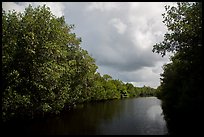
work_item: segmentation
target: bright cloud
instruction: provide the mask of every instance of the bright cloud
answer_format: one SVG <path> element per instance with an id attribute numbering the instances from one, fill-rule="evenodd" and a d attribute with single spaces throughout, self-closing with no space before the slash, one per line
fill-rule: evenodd
<path id="1" fill-rule="evenodd" d="M 121 34 L 122 34 L 126 31 L 127 25 L 123 23 L 120 19 L 116 18 L 113 19 L 109 22 L 116 28 L 118 33 Z"/>
<path id="2" fill-rule="evenodd" d="M 65 8 L 63 4 L 64 3 L 56 2 L 52 3 L 54 2 L 17 2 L 19 3 L 11 2 L 3 2 L 2 5 L 3 9 L 6 11 L 14 9 L 19 12 L 23 12 L 28 5 L 30 4 L 34 7 L 36 7 L 40 5 L 41 5 L 41 6 L 45 4 L 45 5 L 49 7 L 52 12 L 55 16 L 60 17 L 64 15 L 63 13 L 65 12 L 63 11 Z"/>
<path id="3" fill-rule="evenodd" d="M 176 3 L 147 2 L 106 2 L 79 2 L 81 3 L 69 2 L 64 3 L 56 2 L 21 2 L 17 3 L 9 2 L 3 2 L 2 6 L 4 10 L 13 9 L 22 12 L 27 5 L 30 4 L 35 7 L 38 5 L 46 4 L 56 16 L 60 16 L 64 15 L 68 24 L 74 24 L 75 28 L 74 32 L 80 37 L 82 38 L 82 48 L 86 49 L 89 53 L 96 61 L 96 63 L 99 67 L 98 72 L 111 75 L 114 79 L 119 79 L 125 82 L 131 82 L 137 86 L 144 86 L 142 85 L 157 87 L 160 83 L 160 73 L 163 73 L 162 65 L 169 62 L 168 56 L 162 58 L 160 55 L 152 52 L 153 45 L 163 40 L 164 33 L 168 30 L 162 22 L 163 19 L 161 14 L 165 12 L 164 5 L 168 4 L 172 5 Z"/>
<path id="4" fill-rule="evenodd" d="M 103 2 L 90 2 L 86 9 L 91 11 L 96 10 L 103 11 L 101 12 L 106 11 L 114 10 L 119 8 L 118 5 L 119 7 L 118 3 L 110 2 L 107 3 Z"/>

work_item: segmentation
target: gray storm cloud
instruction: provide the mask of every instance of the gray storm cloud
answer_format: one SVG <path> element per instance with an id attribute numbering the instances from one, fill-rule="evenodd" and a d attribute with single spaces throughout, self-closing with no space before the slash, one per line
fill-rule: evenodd
<path id="1" fill-rule="evenodd" d="M 137 86 L 142 86 L 142 83 L 148 86 L 156 87 L 159 85 L 161 69 L 162 65 L 169 62 L 168 56 L 163 58 L 155 53 L 152 53 L 152 48 L 154 44 L 163 40 L 163 34 L 167 31 L 162 21 L 163 20 L 161 14 L 164 13 L 164 5 L 172 3 L 161 3 L 157 2 L 153 3 L 131 2 L 126 2 L 122 3 L 118 2 L 106 2 L 108 3 L 100 2 L 75 2 L 68 2 L 64 3 L 56 2 L 55 3 L 49 2 L 32 2 L 31 4 L 34 6 L 46 4 L 56 16 L 60 16 L 64 15 L 67 23 L 76 25 L 74 31 L 78 36 L 82 38 L 82 48 L 86 49 L 89 53 L 96 61 L 96 63 L 99 67 L 98 71 L 102 74 L 106 73 L 110 75 L 114 78 L 119 79 L 125 82 L 131 82 Z M 3 2 L 2 7 L 7 10 L 10 9 L 15 9 L 22 12 L 29 3 L 24 3 L 22 2 L 18 3 L 8 2 L 10 3 Z"/>

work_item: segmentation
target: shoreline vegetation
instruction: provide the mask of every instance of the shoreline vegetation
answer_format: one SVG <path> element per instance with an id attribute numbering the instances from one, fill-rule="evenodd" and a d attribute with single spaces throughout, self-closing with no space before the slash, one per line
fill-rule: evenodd
<path id="1" fill-rule="evenodd" d="M 178 2 L 176 6 L 165 5 L 166 12 L 162 15 L 164 19 L 163 22 L 167 27 L 168 30 L 164 37 L 163 41 L 154 45 L 152 51 L 165 56 L 167 51 L 174 53 L 170 58 L 171 62 L 163 66 L 164 71 L 161 75 L 161 79 L 160 86 L 156 89 L 149 87 L 136 87 L 129 83 L 125 83 L 120 80 L 117 80 L 106 74 L 102 75 L 97 72 L 98 67 L 95 62 L 94 58 L 91 57 L 87 51 L 80 47 L 82 40 L 73 33 L 74 25 L 66 24 L 64 16 L 58 17 L 54 16 L 46 5 L 34 8 L 30 5 L 25 9 L 24 13 L 18 13 L 14 11 L 6 13 L 2 8 L 2 119 L 5 123 L 16 120 L 43 119 L 48 116 L 57 115 L 61 112 L 79 104 L 92 101 L 99 101 L 134 97 L 145 96 L 155 96 L 161 100 L 163 112 L 167 125 L 169 135 L 201 134 L 203 121 L 203 93 L 202 89 L 203 79 L 202 75 L 203 70 L 202 53 L 203 49 L 202 42 L 202 2 Z"/>
<path id="2" fill-rule="evenodd" d="M 166 11 L 163 15 L 164 20 L 163 21 L 167 27 L 169 31 L 164 35 L 164 40 L 160 43 L 155 44 L 153 47 L 153 52 L 159 53 L 163 56 L 168 52 L 173 52 L 174 54 L 170 59 L 172 63 L 165 64 L 163 67 L 164 72 L 161 75 L 161 85 L 157 88 L 158 92 L 157 97 L 162 100 L 162 107 L 165 119 L 167 123 L 168 131 L 170 135 L 198 135 L 202 134 L 202 130 L 203 118 L 203 90 L 202 86 L 203 82 L 203 78 L 201 74 L 203 73 L 203 63 L 202 28 L 202 2 L 178 2 L 176 6 L 165 6 Z"/>
<path id="3" fill-rule="evenodd" d="M 20 119 L 13 121 L 6 122 L 3 127 L 3 134 L 10 135 L 14 134 L 29 135 L 29 134 L 36 135 L 87 135 L 87 132 L 89 135 L 94 134 L 101 135 L 101 132 L 96 133 L 95 130 L 96 129 L 103 132 L 105 130 L 100 126 L 103 120 L 112 119 L 110 123 L 114 123 L 114 118 L 120 118 L 116 116 L 121 116 L 121 119 L 129 117 L 129 121 L 131 125 L 133 121 L 133 123 L 138 124 L 135 131 L 130 131 L 130 134 L 144 132 L 142 133 L 147 134 L 145 128 L 139 128 L 139 127 L 145 123 L 149 126 L 149 124 L 152 125 L 152 128 L 161 129 L 153 124 L 155 120 L 150 119 L 148 120 L 153 121 L 149 123 L 145 120 L 138 119 L 137 115 L 133 118 L 134 120 L 132 121 L 130 116 L 134 116 L 136 113 L 118 113 L 118 111 L 123 112 L 135 111 L 138 113 L 142 110 L 146 113 L 148 107 L 153 106 L 155 107 L 155 104 L 160 105 L 155 99 L 157 97 L 134 97 L 130 98 L 125 98 L 121 100 L 119 99 L 107 100 L 103 100 L 104 102 L 99 101 L 95 102 L 87 102 L 82 104 L 78 104 L 77 107 L 67 111 L 66 110 L 56 115 L 48 115 L 44 117 L 40 117 L 30 120 L 20 120 Z M 129 135 L 129 128 L 125 126 L 126 125 L 121 121 L 120 123 L 123 128 L 123 132 L 120 131 L 120 133 L 128 133 Z M 159 131 L 151 130 L 153 134 L 157 133 L 159 134 L 164 132 L 163 130 Z M 160 109 L 157 114 L 158 108 L 153 113 L 159 115 L 163 118 L 160 114 Z M 149 117 L 149 111 L 147 115 L 141 115 L 145 119 Z M 108 128 L 115 128 L 114 124 L 112 127 L 105 127 Z M 141 100 L 135 104 L 135 100 Z M 110 130 L 110 133 L 114 133 L 114 130 Z M 108 122 L 104 124 L 111 124 Z M 162 122 L 159 119 L 158 122 Z M 137 130 L 138 128 L 142 131 Z M 153 101 L 152 103 L 147 103 Z M 150 106 L 147 104 L 151 104 Z M 159 127 L 162 125 L 158 125 Z"/>
<path id="4" fill-rule="evenodd" d="M 25 9 L 24 13 L 18 13 L 15 11 L 9 11 L 7 14 L 2 8 L 2 90 L 2 116 L 3 122 L 15 120 L 32 119 L 49 115 L 54 115 L 58 114 L 63 110 L 69 109 L 72 107 L 85 102 L 115 99 L 119 99 L 128 97 L 147 96 L 155 95 L 156 90 L 150 87 L 135 87 L 130 83 L 125 83 L 119 80 L 115 80 L 110 76 L 106 74 L 102 76 L 101 74 L 97 72 L 97 68 L 95 61 L 88 53 L 88 52 L 80 47 L 81 39 L 76 36 L 76 34 L 71 32 L 75 25 L 67 25 L 64 17 L 57 17 L 52 14 L 48 6 L 39 6 L 34 8 L 30 5 Z"/>

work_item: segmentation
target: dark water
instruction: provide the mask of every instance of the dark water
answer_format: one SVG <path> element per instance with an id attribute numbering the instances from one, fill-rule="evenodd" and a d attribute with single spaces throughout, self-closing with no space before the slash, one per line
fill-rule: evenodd
<path id="1" fill-rule="evenodd" d="M 77 134 L 82 135 L 80 134 L 97 135 L 159 135 L 166 134 L 167 132 L 166 124 L 163 118 L 162 111 L 160 104 L 162 102 L 155 97 L 143 97 L 139 98 L 135 98 L 109 101 L 97 103 L 86 104 L 63 114 L 62 115 L 39 122 L 40 121 L 24 126 L 22 129 L 22 133 L 35 134 L 57 134 L 64 135 Z"/>

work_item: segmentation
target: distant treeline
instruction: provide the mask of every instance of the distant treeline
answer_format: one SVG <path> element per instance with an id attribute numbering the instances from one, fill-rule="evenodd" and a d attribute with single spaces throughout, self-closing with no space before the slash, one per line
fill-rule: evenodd
<path id="1" fill-rule="evenodd" d="M 119 80 L 114 80 L 108 75 L 101 76 L 97 71 L 97 67 L 93 58 L 88 53 L 88 52 L 80 47 L 81 39 L 71 32 L 74 26 L 66 24 L 64 17 L 57 17 L 52 14 L 49 8 L 45 6 L 33 8 L 30 4 L 26 9 L 24 13 L 18 13 L 14 11 L 6 13 L 2 8 L 2 117 L 3 121 L 6 121 L 14 119 L 30 119 L 43 116 L 49 114 L 59 114 L 64 109 L 70 106 L 74 106 L 80 103 L 91 101 L 95 101 L 111 99 L 117 99 L 129 97 L 146 96 L 151 96 L 155 95 L 155 89 L 148 87 L 135 87 L 129 83 L 126 84 Z"/>

